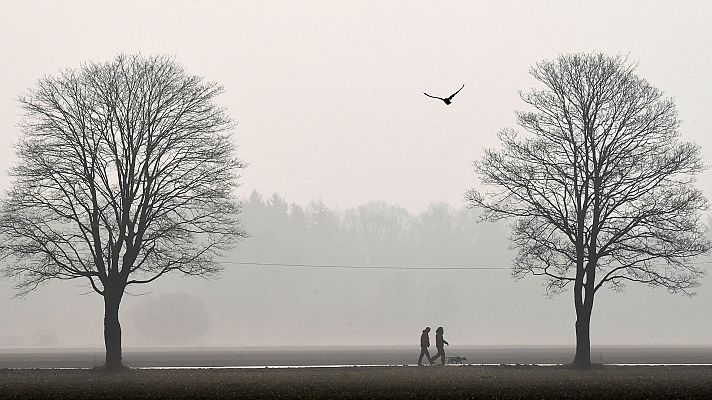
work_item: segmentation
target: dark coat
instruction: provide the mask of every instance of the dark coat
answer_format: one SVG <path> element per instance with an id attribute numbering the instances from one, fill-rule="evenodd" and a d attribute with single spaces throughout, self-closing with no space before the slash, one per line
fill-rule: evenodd
<path id="1" fill-rule="evenodd" d="M 421 348 L 426 348 L 430 346 L 429 336 L 428 332 L 424 331 L 423 330 L 421 337 Z"/>
<path id="2" fill-rule="evenodd" d="M 439 332 L 437 333 L 436 334 L 436 346 L 438 349 L 442 349 L 444 346 L 444 344 L 448 344 L 448 342 L 444 340 L 443 335 L 443 334 Z"/>

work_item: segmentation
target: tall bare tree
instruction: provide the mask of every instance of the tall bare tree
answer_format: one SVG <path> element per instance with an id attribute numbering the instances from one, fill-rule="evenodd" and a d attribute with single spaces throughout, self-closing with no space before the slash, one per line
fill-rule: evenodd
<path id="1" fill-rule="evenodd" d="M 699 219 L 699 211 L 706 207 L 706 200 L 694 184 L 694 176 L 703 170 L 699 147 L 694 144 L 679 141 L 679 122 L 673 100 L 635 74 L 634 67 L 623 58 L 596 54 L 572 54 L 536 64 L 529 73 L 544 86 L 521 94 L 521 98 L 532 109 L 517 114 L 517 122 L 526 134 L 507 129 L 500 132 L 502 150 L 488 150 L 474 166 L 483 183 L 495 188 L 492 192 L 468 191 L 466 198 L 470 206 L 484 208 L 487 220 L 513 218 L 511 241 L 518 250 L 513 267 L 513 276 L 540 275 L 546 278 L 548 294 L 560 293 L 572 284 L 576 317 L 576 351 L 573 364 L 578 367 L 590 366 L 590 319 L 596 293 L 605 286 L 620 291 L 628 281 L 666 288 L 670 292 L 692 293 L 702 272 L 690 259 L 709 251 L 710 245 Z"/>
<path id="2" fill-rule="evenodd" d="M 42 78 L 33 89 L 19 99 L 25 113 L 22 136 L 17 146 L 18 164 L 11 172 L 14 182 L 0 213 L 0 254 L 6 264 L 2 274 L 15 279 L 20 296 L 53 279 L 85 279 L 105 301 L 104 332 L 106 351 L 106 368 L 110 370 L 122 368 L 119 307 L 127 286 L 150 283 L 171 271 L 198 276 L 210 276 L 222 270 L 214 258 L 245 234 L 237 218 L 239 207 L 233 196 L 238 170 L 244 166 L 236 157 L 231 135 L 233 125 L 223 109 L 213 102 L 223 90 L 221 86 L 187 74 L 184 69 L 170 58 L 120 55 L 111 61 L 98 64 L 92 63 Z"/>

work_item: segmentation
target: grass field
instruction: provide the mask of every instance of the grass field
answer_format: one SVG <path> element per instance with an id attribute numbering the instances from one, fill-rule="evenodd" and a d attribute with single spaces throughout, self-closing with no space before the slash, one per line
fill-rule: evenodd
<path id="1" fill-rule="evenodd" d="M 89 370 L 0 370 L 0 399 L 121 399 L 218 398 L 272 399 L 283 398 L 320 399 L 334 398 L 355 399 L 410 399 L 429 398 L 452 399 L 468 398 L 517 399 L 529 398 L 544 399 L 647 399 L 660 398 L 683 399 L 712 399 L 712 366 L 617 366 L 600 366 L 587 371 L 574 370 L 567 367 L 501 366 L 392 367 L 213 369 L 194 369 L 134 370 L 113 374 Z"/>

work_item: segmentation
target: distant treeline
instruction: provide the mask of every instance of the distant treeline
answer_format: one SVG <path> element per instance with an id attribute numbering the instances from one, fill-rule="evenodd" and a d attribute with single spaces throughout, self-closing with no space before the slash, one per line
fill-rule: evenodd
<path id="1" fill-rule="evenodd" d="M 239 261 L 291 263 L 409 266 L 415 267 L 432 266 L 508 266 L 510 258 L 507 248 L 507 229 L 505 225 L 478 221 L 478 211 L 464 208 L 457 209 L 444 203 L 431 204 L 423 213 L 413 215 L 402 207 L 382 202 L 371 202 L 352 209 L 340 210 L 331 209 L 321 201 L 312 201 L 304 207 L 286 200 L 277 194 L 265 199 L 256 191 L 244 202 L 242 219 L 250 237 L 239 244 L 235 256 Z"/>

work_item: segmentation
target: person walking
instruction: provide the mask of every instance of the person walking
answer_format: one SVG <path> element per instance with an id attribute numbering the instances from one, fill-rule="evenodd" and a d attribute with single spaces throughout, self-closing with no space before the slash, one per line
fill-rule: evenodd
<path id="1" fill-rule="evenodd" d="M 429 337 L 429 333 L 431 329 L 430 327 L 426 327 L 422 332 L 420 342 L 421 350 L 420 355 L 418 361 L 418 366 L 423 366 L 422 360 L 425 355 L 429 363 L 432 363 L 429 352 L 428 348 L 430 345 Z"/>
<path id="2" fill-rule="evenodd" d="M 444 345 L 450 345 L 443 337 L 444 330 L 443 327 L 438 327 L 436 330 L 436 343 L 437 353 L 430 359 L 430 363 L 433 364 L 439 356 L 441 359 L 441 365 L 445 365 L 445 354 Z"/>

